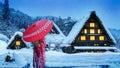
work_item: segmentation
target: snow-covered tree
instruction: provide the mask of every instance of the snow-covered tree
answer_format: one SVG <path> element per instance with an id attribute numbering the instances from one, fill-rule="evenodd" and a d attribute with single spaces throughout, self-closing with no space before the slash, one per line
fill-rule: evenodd
<path id="1" fill-rule="evenodd" d="M 11 24 L 15 24 L 19 29 L 23 28 L 27 28 L 29 24 L 31 24 L 33 22 L 31 17 L 26 14 L 23 13 L 17 10 L 16 12 L 13 8 L 12 10 L 11 8 L 10 19 Z"/>
<path id="2" fill-rule="evenodd" d="M 0 22 L 0 33 L 6 35 L 9 39 L 16 31 L 20 30 L 13 24 L 9 25 L 5 25 L 7 24 L 3 22 Z"/>
<path id="3" fill-rule="evenodd" d="M 9 0 L 4 0 L 3 13 L 2 15 L 3 21 L 8 22 L 9 18 L 10 9 L 9 8 Z"/>
<path id="4" fill-rule="evenodd" d="M 0 1 L 0 21 L 2 21 L 2 13 L 3 5 Z"/>

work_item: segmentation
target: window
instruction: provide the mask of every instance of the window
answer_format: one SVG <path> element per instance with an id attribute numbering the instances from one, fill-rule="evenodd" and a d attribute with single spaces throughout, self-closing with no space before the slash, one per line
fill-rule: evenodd
<path id="1" fill-rule="evenodd" d="M 91 22 L 90 25 L 90 27 L 95 27 L 95 23 Z"/>
<path id="2" fill-rule="evenodd" d="M 94 29 L 90 29 L 90 33 L 93 34 L 95 33 L 95 30 Z"/>
<path id="3" fill-rule="evenodd" d="M 100 28 L 99 30 L 98 28 L 98 34 L 102 33 L 101 32 Z"/>
<path id="4" fill-rule="evenodd" d="M 104 40 L 104 36 L 99 36 L 99 40 L 103 41 Z"/>
<path id="5" fill-rule="evenodd" d="M 84 29 L 84 33 L 86 34 L 87 33 L 87 29 Z"/>
<path id="6" fill-rule="evenodd" d="M 21 42 L 20 41 L 16 41 L 16 45 L 19 46 Z"/>
<path id="7" fill-rule="evenodd" d="M 81 41 L 82 40 L 86 40 L 86 36 L 80 36 Z"/>
<path id="8" fill-rule="evenodd" d="M 95 40 L 95 36 L 90 36 L 90 40 Z"/>

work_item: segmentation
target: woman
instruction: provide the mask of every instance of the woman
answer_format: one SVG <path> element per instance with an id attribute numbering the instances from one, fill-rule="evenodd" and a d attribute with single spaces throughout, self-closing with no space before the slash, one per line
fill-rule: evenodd
<path id="1" fill-rule="evenodd" d="M 34 46 L 34 50 L 33 55 L 34 55 L 33 58 L 33 67 L 36 68 L 45 68 L 45 47 L 46 45 L 44 39 L 43 39 L 33 42 Z"/>

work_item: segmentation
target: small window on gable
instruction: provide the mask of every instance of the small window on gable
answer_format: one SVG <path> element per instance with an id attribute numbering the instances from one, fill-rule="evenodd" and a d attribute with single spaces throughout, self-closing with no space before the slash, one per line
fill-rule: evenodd
<path id="1" fill-rule="evenodd" d="M 86 36 L 80 36 L 80 40 L 86 40 Z"/>
<path id="2" fill-rule="evenodd" d="M 95 23 L 94 22 L 90 22 L 90 27 L 95 27 Z"/>
<path id="3" fill-rule="evenodd" d="M 98 28 L 98 34 L 102 33 L 101 32 L 100 28 L 99 30 Z"/>
<path id="4" fill-rule="evenodd" d="M 20 41 L 16 41 L 16 46 L 20 46 L 21 42 Z"/>
<path id="5" fill-rule="evenodd" d="M 84 29 L 84 33 L 86 34 L 87 33 L 87 29 Z"/>

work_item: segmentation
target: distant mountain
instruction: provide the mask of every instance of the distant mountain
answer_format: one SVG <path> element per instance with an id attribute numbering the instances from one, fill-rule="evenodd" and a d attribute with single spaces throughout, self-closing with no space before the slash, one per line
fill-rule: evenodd
<path id="1" fill-rule="evenodd" d="M 15 24 L 19 29 L 23 28 L 27 28 L 29 24 L 31 24 L 33 21 L 32 17 L 31 17 L 26 14 L 25 14 L 22 12 L 18 10 L 17 11 L 13 9 L 9 10 L 11 11 L 10 14 L 10 18 L 11 24 Z"/>
<path id="2" fill-rule="evenodd" d="M 10 8 L 10 18 L 8 22 L 4 22 L 2 18 L 3 10 L 3 5 L 0 1 L 0 33 L 4 34 L 9 37 L 14 34 L 14 32 L 18 31 L 19 29 L 24 28 L 24 29 L 28 27 L 30 23 L 31 24 L 33 21 L 33 19 L 28 15 L 21 12 L 22 11 L 15 10 L 12 8 Z"/>

